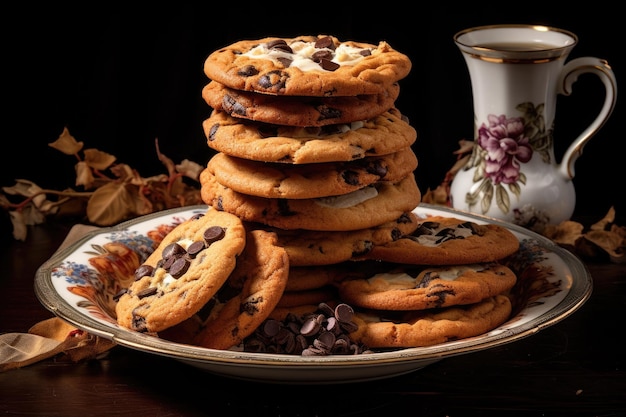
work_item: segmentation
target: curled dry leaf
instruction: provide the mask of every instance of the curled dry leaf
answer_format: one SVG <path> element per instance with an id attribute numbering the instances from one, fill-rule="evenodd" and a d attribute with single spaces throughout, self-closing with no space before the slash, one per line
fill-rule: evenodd
<path id="1" fill-rule="evenodd" d="M 77 141 L 65 127 L 57 140 L 48 145 L 53 148 L 79 159 L 74 167 L 76 175 L 75 186 L 84 188 L 83 192 L 67 189 L 61 191 L 44 189 L 31 181 L 19 179 L 13 187 L 3 187 L 0 196 L 0 207 L 8 211 L 13 228 L 13 237 L 18 240 L 27 240 L 27 226 L 43 223 L 49 215 L 60 213 L 66 213 L 76 216 L 78 210 L 84 210 L 80 214 L 85 216 L 90 223 L 99 226 L 110 226 L 133 217 L 148 214 L 155 211 L 203 203 L 200 194 L 199 184 L 189 185 L 183 181 L 183 177 L 187 177 L 198 182 L 199 174 L 205 166 L 186 160 L 177 165 L 169 158 L 160 152 L 157 139 L 155 143 L 157 158 L 166 168 L 166 174 L 144 178 L 128 164 L 114 164 L 117 157 L 94 148 L 84 149 L 84 143 Z M 68 210 L 60 210 L 61 206 L 72 207 Z M 75 204 L 76 200 L 80 200 L 80 204 Z"/>
<path id="2" fill-rule="evenodd" d="M 110 167 L 115 161 L 116 157 L 105 152 L 100 151 L 96 149 L 84 149 L 84 155 L 85 159 L 83 160 L 92 168 L 98 170 L 104 170 Z"/>
<path id="3" fill-rule="evenodd" d="M 49 143 L 49 146 L 58 150 L 68 155 L 74 155 L 78 153 L 83 147 L 83 142 L 76 141 L 74 137 L 70 134 L 68 129 L 66 126 L 63 131 L 56 141 Z"/>

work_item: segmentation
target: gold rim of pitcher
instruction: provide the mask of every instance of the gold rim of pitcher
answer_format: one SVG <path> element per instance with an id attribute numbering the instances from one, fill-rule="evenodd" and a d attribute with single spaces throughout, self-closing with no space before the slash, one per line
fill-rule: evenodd
<path id="1" fill-rule="evenodd" d="M 477 26 L 465 29 L 458 32 L 453 36 L 453 40 L 458 46 L 476 51 L 475 53 L 470 52 L 462 49 L 462 52 L 469 55 L 473 58 L 494 63 L 508 63 L 515 64 L 519 63 L 536 64 L 549 62 L 560 59 L 565 58 L 571 50 L 578 42 L 578 38 L 576 34 L 567 30 L 551 26 L 528 24 L 496 24 L 492 25 Z M 526 50 L 506 51 L 510 56 L 490 56 L 484 54 L 502 54 L 502 51 L 487 47 L 474 45 L 460 41 L 460 37 L 469 33 L 489 29 L 507 29 L 505 28 L 520 29 L 530 29 L 542 32 L 557 32 L 566 35 L 572 39 L 572 43 L 562 46 L 554 46 L 541 51 L 535 50 Z M 526 55 L 536 54 L 539 52 L 550 52 L 550 56 L 538 58 L 525 56 Z"/>

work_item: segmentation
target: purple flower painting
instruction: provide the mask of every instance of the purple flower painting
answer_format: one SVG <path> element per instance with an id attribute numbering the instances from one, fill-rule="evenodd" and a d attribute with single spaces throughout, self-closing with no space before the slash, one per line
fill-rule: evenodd
<path id="1" fill-rule="evenodd" d="M 505 115 L 488 114 L 487 123 L 482 123 L 478 130 L 472 154 L 465 169 L 476 168 L 472 182 L 481 184 L 472 191 L 466 194 L 466 201 L 470 207 L 480 203 L 483 214 L 488 212 L 494 200 L 502 212 L 506 213 L 510 212 L 510 194 L 519 197 L 521 193 L 520 184 L 526 184 L 526 177 L 522 170 L 522 165 L 530 161 L 534 153 L 538 152 L 544 160 L 550 156 L 546 150 L 552 146 L 552 128 L 546 131 L 542 115 L 543 105 L 535 106 L 530 103 L 522 103 L 516 108 L 524 113 L 519 117 L 509 117 Z"/>

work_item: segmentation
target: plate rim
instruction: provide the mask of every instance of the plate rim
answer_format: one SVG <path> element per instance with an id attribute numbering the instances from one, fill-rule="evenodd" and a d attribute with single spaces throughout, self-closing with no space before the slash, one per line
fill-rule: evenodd
<path id="1" fill-rule="evenodd" d="M 193 205 L 164 210 L 137 217 L 112 226 L 89 231 L 68 246 L 58 250 L 37 269 L 34 286 L 36 297 L 46 309 L 80 329 L 113 341 L 118 345 L 171 358 L 202 367 L 213 365 L 236 367 L 240 365 L 274 368 L 280 365 L 281 369 L 308 369 L 322 366 L 328 370 L 357 365 L 370 366 L 402 363 L 415 370 L 420 368 L 422 363 L 474 352 L 514 342 L 532 335 L 567 318 L 579 309 L 590 297 L 593 291 L 593 280 L 587 268 L 578 257 L 540 234 L 517 225 L 489 217 L 444 206 L 421 203 L 413 211 L 421 212 L 446 213 L 451 216 L 461 216 L 481 222 L 499 224 L 514 232 L 535 240 L 544 248 L 555 254 L 568 268 L 574 281 L 583 280 L 573 284 L 564 298 L 548 311 L 522 325 L 519 331 L 504 330 L 500 333 L 481 340 L 484 335 L 426 347 L 404 348 L 387 352 L 359 355 L 333 355 L 322 357 L 305 357 L 297 355 L 260 353 L 210 349 L 173 342 L 125 329 L 108 326 L 74 308 L 56 290 L 52 281 L 51 269 L 73 253 L 79 247 L 100 235 L 123 230 L 148 221 L 181 213 L 209 209 L 208 205 Z M 556 314 L 547 314 L 556 310 Z"/>

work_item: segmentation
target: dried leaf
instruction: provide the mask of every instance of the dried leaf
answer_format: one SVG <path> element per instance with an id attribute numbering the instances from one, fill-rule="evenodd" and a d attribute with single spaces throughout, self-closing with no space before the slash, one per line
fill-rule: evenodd
<path id="1" fill-rule="evenodd" d="M 20 333 L 8 333 L 0 335 L 0 372 L 25 366 L 50 357 L 62 352 L 62 342 L 52 339 L 36 335 Z"/>
<path id="2" fill-rule="evenodd" d="M 608 226 L 614 223 L 615 219 L 615 210 L 613 206 L 612 206 L 607 213 L 604 218 L 594 224 L 589 228 L 592 230 L 606 230 Z"/>
<path id="3" fill-rule="evenodd" d="M 12 233 L 15 240 L 26 241 L 27 229 L 25 221 L 21 211 L 10 211 L 9 214 L 13 229 Z"/>
<path id="4" fill-rule="evenodd" d="M 471 153 L 473 149 L 475 142 L 473 141 L 468 140 L 464 139 L 460 139 L 462 140 L 458 141 L 459 145 L 459 149 L 453 152 L 453 154 L 458 155 L 462 155 Z"/>
<path id="5" fill-rule="evenodd" d="M 160 150 L 158 144 L 158 139 L 155 139 L 155 145 L 158 158 L 165 166 L 167 170 L 170 177 L 176 174 L 176 170 L 174 162 L 169 158 L 160 152 Z"/>
<path id="6" fill-rule="evenodd" d="M 623 248 L 623 239 L 618 235 L 614 233 L 608 231 L 598 230 L 592 230 L 584 235 L 584 238 L 595 244 L 607 252 L 611 256 L 619 256 L 618 249 Z"/>
<path id="7" fill-rule="evenodd" d="M 100 151 L 96 149 L 85 149 L 84 151 L 85 161 L 89 166 L 97 170 L 101 171 L 106 169 L 110 167 L 115 161 L 116 157 L 105 152 Z"/>
<path id="8" fill-rule="evenodd" d="M 191 161 L 185 158 L 181 163 L 175 166 L 177 172 L 187 177 L 196 181 L 199 181 L 200 172 L 201 173 L 205 167 L 195 162 Z"/>
<path id="9" fill-rule="evenodd" d="M 108 226 L 113 225 L 129 217 L 132 213 L 131 209 L 133 201 L 133 198 L 127 187 L 127 184 L 119 182 L 111 182 L 99 188 L 92 195 L 87 205 L 87 217 L 91 223 L 101 226 Z"/>
<path id="10" fill-rule="evenodd" d="M 75 186 L 82 186 L 86 189 L 90 189 L 93 188 L 94 178 L 92 172 L 90 168 L 86 162 L 80 161 L 75 165 L 76 177 Z"/>
<path id="11" fill-rule="evenodd" d="M 32 202 L 37 206 L 41 206 L 46 199 L 46 195 L 42 193 L 43 189 L 33 182 L 28 180 L 18 179 L 13 187 L 3 187 L 4 192 L 10 195 L 19 195 L 30 198 L 33 197 Z"/>
<path id="12" fill-rule="evenodd" d="M 56 141 L 47 145 L 62 152 L 68 155 L 74 155 L 78 153 L 83 147 L 83 142 L 77 142 L 74 137 L 70 133 L 66 126 L 63 131 Z"/>
<path id="13" fill-rule="evenodd" d="M 575 246 L 577 240 L 583 236 L 583 232 L 584 226 L 580 223 L 572 221 L 564 221 L 558 225 L 546 224 L 543 230 L 543 235 L 552 240 L 557 244 Z"/>

